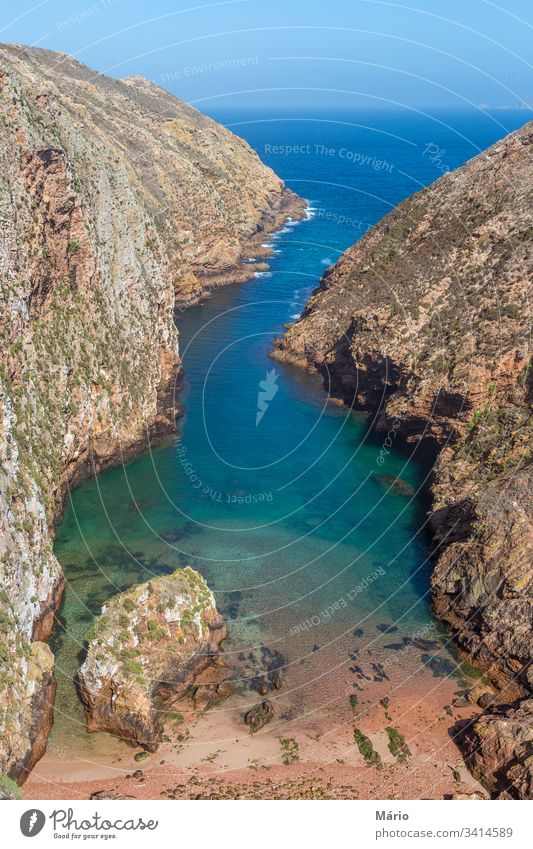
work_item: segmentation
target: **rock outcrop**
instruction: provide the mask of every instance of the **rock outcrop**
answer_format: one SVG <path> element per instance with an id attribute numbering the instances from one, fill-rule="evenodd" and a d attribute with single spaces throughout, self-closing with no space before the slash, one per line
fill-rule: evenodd
<path id="1" fill-rule="evenodd" d="M 531 429 L 531 377 L 528 342 L 530 328 L 529 287 L 532 272 L 533 196 L 533 124 L 529 124 L 404 202 L 373 228 L 328 271 L 300 319 L 276 345 L 273 357 L 321 372 L 331 393 L 350 405 L 372 413 L 372 426 L 384 436 L 377 464 L 381 465 L 393 445 L 409 450 L 429 449 L 436 458 L 431 483 L 432 511 L 430 519 L 434 565 L 431 581 L 435 613 L 453 627 L 460 644 L 500 689 L 500 701 L 510 702 L 530 694 L 533 684 L 532 650 L 533 600 Z"/>
<path id="2" fill-rule="evenodd" d="M 188 566 L 167 576 L 158 577 L 113 597 L 96 620 L 90 634 L 87 656 L 78 674 L 80 691 L 86 710 L 88 731 L 103 730 L 125 739 L 133 745 L 140 745 L 148 751 L 155 751 L 160 743 L 164 727 L 165 697 L 181 698 L 194 690 L 196 678 L 208 667 L 220 663 L 219 646 L 226 635 L 226 628 L 216 609 L 214 598 L 201 576 Z"/>
<path id="3" fill-rule="evenodd" d="M 59 517 L 66 489 L 88 475 L 132 456 L 151 435 L 173 428 L 175 419 L 174 389 L 180 361 L 173 317 L 175 305 L 193 304 L 213 287 L 254 272 L 248 256 L 265 254 L 258 242 L 286 215 L 301 216 L 303 205 L 241 139 L 155 86 L 141 79 L 114 80 L 92 71 L 68 56 L 38 49 L 4 45 L 0 47 L 0 332 L 1 338 L 0 403 L 0 772 L 23 782 L 50 721 L 53 670 L 39 685 L 27 675 L 33 654 L 32 641 L 47 640 L 61 596 L 64 578 L 52 551 L 53 523 Z"/>
<path id="4" fill-rule="evenodd" d="M 493 796 L 503 799 L 533 799 L 533 699 L 526 699 L 514 705 L 503 705 L 483 714 L 467 727 L 460 738 L 466 762 L 474 775 L 483 783 Z"/>

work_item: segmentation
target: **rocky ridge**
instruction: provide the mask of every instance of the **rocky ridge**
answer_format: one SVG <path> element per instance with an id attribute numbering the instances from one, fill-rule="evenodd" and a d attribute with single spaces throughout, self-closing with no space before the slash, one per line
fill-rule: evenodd
<path id="1" fill-rule="evenodd" d="M 532 271 L 533 197 L 533 124 L 527 124 L 472 160 L 400 204 L 328 269 L 301 317 L 275 345 L 274 358 L 320 372 L 331 394 L 357 409 L 372 412 L 372 428 L 383 435 L 382 458 L 393 444 L 406 450 L 429 451 L 435 459 L 430 487 L 432 510 L 429 519 L 434 563 L 431 585 L 436 614 L 451 625 L 460 644 L 500 689 L 499 702 L 520 700 L 532 692 L 533 563 L 531 441 L 531 398 L 529 285 Z M 531 793 L 531 759 L 523 746 L 529 778 L 511 787 L 489 780 L 492 792 Z M 510 777 L 505 745 L 498 750 L 503 763 L 487 767 L 487 774 Z M 485 725 L 497 732 L 503 726 L 489 717 Z M 475 761 L 478 774 L 483 775 L 483 754 Z M 525 721 L 515 704 L 514 724 Z M 531 737 L 531 725 L 523 732 Z"/>
<path id="2" fill-rule="evenodd" d="M 0 376 L 0 771 L 22 782 L 42 752 L 51 722 L 54 687 L 52 656 L 46 645 L 65 582 L 52 548 L 54 522 L 58 519 L 67 487 L 105 467 L 130 458 L 154 434 L 172 429 L 176 418 L 175 387 L 180 365 L 173 310 L 207 296 L 210 287 L 254 273 L 249 256 L 264 254 L 263 235 L 288 216 L 302 217 L 303 205 L 241 139 L 152 84 L 140 79 L 114 80 L 92 71 L 68 56 L 34 48 L 0 45 L 0 304 L 1 363 Z"/>
<path id="3" fill-rule="evenodd" d="M 113 597 L 97 619 L 90 634 L 87 655 L 78 675 L 80 692 L 85 705 L 88 731 L 104 730 L 151 751 L 155 751 L 161 740 L 170 698 L 178 699 L 191 693 L 198 678 L 207 668 L 221 663 L 218 647 L 226 635 L 226 628 L 216 609 L 214 598 L 202 577 L 189 566 L 166 576 L 158 577 Z"/>

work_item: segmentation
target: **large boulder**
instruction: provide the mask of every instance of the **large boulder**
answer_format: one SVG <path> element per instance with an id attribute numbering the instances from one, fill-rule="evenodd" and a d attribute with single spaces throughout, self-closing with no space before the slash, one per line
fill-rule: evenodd
<path id="1" fill-rule="evenodd" d="M 460 737 L 460 742 L 466 762 L 476 778 L 482 782 L 492 794 L 503 799 L 533 799 L 533 697 L 512 705 L 503 705 L 482 714 L 468 726 Z"/>
<path id="2" fill-rule="evenodd" d="M 210 666 L 220 664 L 219 647 L 226 634 L 226 628 L 216 609 L 214 598 L 203 578 L 188 566 L 167 576 L 158 577 L 115 596 L 104 608 L 90 632 L 87 656 L 78 673 L 80 691 L 86 710 L 88 731 L 104 730 L 151 751 L 156 751 L 162 736 L 163 723 L 155 701 L 156 697 L 179 698 L 191 693 L 198 676 Z"/>

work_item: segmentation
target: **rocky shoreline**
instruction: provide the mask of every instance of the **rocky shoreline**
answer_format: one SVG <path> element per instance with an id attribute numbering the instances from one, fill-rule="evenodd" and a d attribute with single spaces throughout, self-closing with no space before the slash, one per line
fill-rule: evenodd
<path id="1" fill-rule="evenodd" d="M 431 451 L 436 458 L 431 479 L 432 596 L 435 613 L 452 627 L 460 645 L 499 690 L 485 716 L 462 730 L 458 738 L 474 769 L 496 796 L 531 798 L 533 728 L 530 713 L 519 700 L 532 694 L 533 562 L 532 472 L 530 463 L 531 375 L 527 343 L 530 317 L 526 289 L 532 273 L 532 162 L 533 124 L 529 124 L 402 203 L 329 268 L 302 315 L 275 344 L 274 359 L 321 373 L 330 394 L 353 408 L 371 413 L 374 432 L 382 437 L 384 454 L 394 445 L 412 451 Z M 497 739 L 505 725 L 501 713 L 523 730 L 516 745 L 476 746 L 475 740 L 490 728 Z"/>
<path id="2" fill-rule="evenodd" d="M 68 56 L 36 48 L 4 45 L 0 47 L 0 88 L 2 172 L 0 187 L 2 310 L 0 325 L 3 352 L 0 375 L 0 507 L 2 695 L 0 699 L 0 772 L 22 783 L 43 752 L 52 717 L 55 685 L 51 652 L 45 644 L 61 601 L 65 578 L 53 552 L 53 529 L 61 515 L 67 491 L 88 476 L 133 458 L 156 436 L 173 431 L 180 409 L 175 400 L 181 367 L 173 312 L 208 295 L 210 286 L 238 279 L 243 257 L 261 253 L 260 239 L 288 217 L 303 216 L 304 205 L 240 138 L 140 77 L 117 81 L 98 74 Z"/>

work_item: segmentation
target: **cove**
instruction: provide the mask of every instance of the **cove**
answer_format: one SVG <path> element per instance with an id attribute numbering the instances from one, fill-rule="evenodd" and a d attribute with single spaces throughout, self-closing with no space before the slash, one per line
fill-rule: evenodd
<path id="1" fill-rule="evenodd" d="M 292 189 L 310 200 L 310 218 L 269 238 L 274 251 L 269 272 L 259 274 L 249 283 L 219 289 L 202 305 L 176 315 L 185 376 L 180 398 L 186 408 L 176 436 L 127 465 L 107 472 L 72 491 L 54 548 L 67 576 L 66 594 L 51 649 L 55 652 L 58 684 L 51 748 L 89 758 L 120 744 L 103 734 L 87 735 L 75 684 L 86 633 L 108 598 L 132 585 L 189 563 L 205 577 L 230 628 L 225 657 L 233 665 L 236 696 L 245 699 L 254 674 L 274 664 L 283 669 L 287 719 L 306 713 L 334 713 L 338 701 L 348 698 L 339 674 L 354 651 L 372 653 L 373 661 L 409 682 L 422 663 L 400 651 L 414 639 L 443 639 L 443 631 L 431 614 L 421 489 L 429 469 L 392 448 L 381 463 L 380 440 L 369 434 L 367 419 L 330 403 L 320 378 L 270 361 L 268 353 L 286 321 L 296 320 L 325 268 L 395 204 L 440 173 L 423 151 L 436 125 L 390 116 L 374 118 L 372 131 L 360 117 L 329 116 L 321 124 L 226 115 L 224 122 L 248 139 L 263 157 L 266 149 L 309 146 L 309 152 L 285 156 L 274 152 L 268 160 Z M 472 119 L 462 138 L 440 126 L 439 150 L 446 149 L 451 168 L 492 142 L 493 126 Z M 353 157 L 323 155 L 320 145 L 326 135 L 329 150 L 350 149 Z M 396 492 L 389 479 L 401 478 L 412 496 Z"/>

